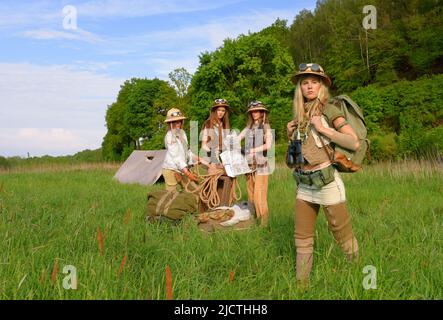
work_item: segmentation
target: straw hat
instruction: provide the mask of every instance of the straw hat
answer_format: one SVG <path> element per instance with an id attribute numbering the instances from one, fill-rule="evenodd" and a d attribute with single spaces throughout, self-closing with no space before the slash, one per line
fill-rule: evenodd
<path id="1" fill-rule="evenodd" d="M 164 122 L 167 123 L 175 121 L 178 121 L 186 119 L 186 118 L 182 112 L 178 109 L 176 108 L 172 108 L 167 112 L 166 119 Z"/>
<path id="2" fill-rule="evenodd" d="M 254 111 L 264 111 L 268 113 L 269 113 L 269 111 L 261 101 L 253 101 L 249 103 L 248 109 L 247 111 L 248 113 Z"/>
<path id="3" fill-rule="evenodd" d="M 225 99 L 215 99 L 213 105 L 211 106 L 211 110 L 215 108 L 220 107 L 230 108 L 228 101 Z"/>
<path id="4" fill-rule="evenodd" d="M 329 77 L 329 76 L 325 74 L 324 70 L 319 64 L 313 63 L 303 63 L 299 65 L 299 69 L 296 74 L 291 77 L 291 81 L 296 85 L 298 81 L 301 76 L 310 74 L 319 76 L 320 77 L 324 80 L 326 85 L 329 87 L 332 85 L 332 81 Z"/>

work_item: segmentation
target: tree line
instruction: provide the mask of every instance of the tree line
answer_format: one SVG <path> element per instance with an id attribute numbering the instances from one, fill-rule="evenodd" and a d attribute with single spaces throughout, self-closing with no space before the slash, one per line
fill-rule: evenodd
<path id="1" fill-rule="evenodd" d="M 197 120 L 201 126 L 207 117 L 213 100 L 220 97 L 227 99 L 232 107 L 231 126 L 241 130 L 245 124 L 247 104 L 252 100 L 261 100 L 269 107 L 271 124 L 276 131 L 276 142 L 283 146 L 286 142 L 285 125 L 292 117 L 292 102 L 294 87 L 289 78 L 301 62 L 316 62 L 322 65 L 333 80 L 332 95 L 347 93 L 362 107 L 367 121 L 369 136 L 372 142 L 371 149 L 374 159 L 391 159 L 414 156 L 419 157 L 425 154 L 441 155 L 443 141 L 442 118 L 443 76 L 443 44 L 442 1 L 432 0 L 416 0 L 372 1 L 377 11 L 377 29 L 363 29 L 362 21 L 365 16 L 362 9 L 368 2 L 361 0 L 318 0 L 315 11 L 301 10 L 289 26 L 287 21 L 278 19 L 275 23 L 259 32 L 241 35 L 235 39 L 225 39 L 223 45 L 213 52 L 203 52 L 199 57 L 199 66 L 193 76 L 182 68 L 172 71 L 169 76 L 170 82 L 157 79 L 129 79 L 123 84 L 115 102 L 108 107 L 106 114 L 107 133 L 102 144 L 102 152 L 105 160 L 124 161 L 134 149 L 162 149 L 166 129 L 163 123 L 167 109 L 179 106 L 190 120 Z"/>

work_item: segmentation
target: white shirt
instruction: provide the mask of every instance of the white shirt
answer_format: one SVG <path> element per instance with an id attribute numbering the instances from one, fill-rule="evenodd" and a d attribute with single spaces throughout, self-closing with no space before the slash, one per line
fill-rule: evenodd
<path id="1" fill-rule="evenodd" d="M 167 151 L 165 159 L 163 163 L 163 168 L 172 170 L 177 171 L 182 171 L 186 167 L 188 163 L 192 165 L 192 155 L 190 151 L 191 150 L 187 150 L 187 143 L 188 145 L 187 138 L 185 132 L 181 129 L 175 130 L 169 130 L 166 135 L 164 141 L 165 147 Z M 181 135 L 186 144 L 186 146 L 184 146 L 180 139 L 180 135 Z M 176 136 L 173 135 L 176 134 Z"/>

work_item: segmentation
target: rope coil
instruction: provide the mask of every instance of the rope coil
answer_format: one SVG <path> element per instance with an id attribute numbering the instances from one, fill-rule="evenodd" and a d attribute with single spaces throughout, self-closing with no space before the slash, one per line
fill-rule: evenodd
<path id="1" fill-rule="evenodd" d="M 220 198 L 217 187 L 218 185 L 218 181 L 221 176 L 225 175 L 225 172 L 223 168 L 221 168 L 212 171 L 212 172 L 205 175 L 200 175 L 198 171 L 197 174 L 198 178 L 203 180 L 197 185 L 196 183 L 189 180 L 185 182 L 183 186 L 186 192 L 192 193 L 198 195 L 199 199 L 210 209 L 212 209 L 220 206 Z M 241 190 L 236 178 L 234 178 L 233 181 L 229 196 L 229 203 L 231 204 L 234 200 L 237 201 L 241 199 Z"/>

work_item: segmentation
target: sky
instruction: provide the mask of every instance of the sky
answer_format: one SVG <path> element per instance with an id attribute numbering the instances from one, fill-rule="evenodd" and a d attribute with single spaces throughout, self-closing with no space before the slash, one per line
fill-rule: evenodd
<path id="1" fill-rule="evenodd" d="M 224 39 L 258 31 L 270 25 L 278 18 L 287 20 L 289 25 L 301 9 L 314 10 L 316 0 L 291 1 L 287 0 L 220 0 L 216 1 L 200 0 L 129 0 L 65 1 L 57 0 L 33 1 L 1 0 L 0 5 L 0 156 L 50 156 L 70 155 L 83 150 L 100 148 L 106 131 L 105 118 L 107 106 L 113 103 L 123 82 L 133 77 L 168 80 L 168 73 L 183 66 L 192 74 L 198 68 L 200 52 L 213 51 L 222 45 Z"/>

